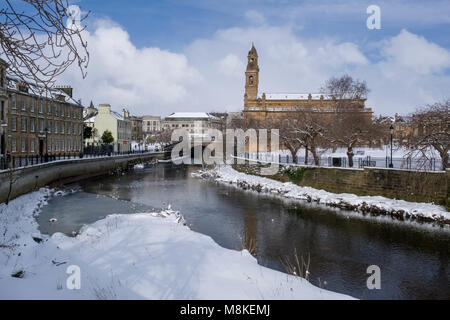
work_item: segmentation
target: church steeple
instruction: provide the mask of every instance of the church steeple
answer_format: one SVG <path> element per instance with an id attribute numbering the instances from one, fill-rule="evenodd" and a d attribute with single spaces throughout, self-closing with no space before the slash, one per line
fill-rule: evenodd
<path id="1" fill-rule="evenodd" d="M 248 62 L 246 72 L 245 98 L 245 99 L 250 100 L 256 100 L 258 94 L 259 74 L 258 57 L 257 50 L 252 42 L 252 46 L 248 54 Z"/>

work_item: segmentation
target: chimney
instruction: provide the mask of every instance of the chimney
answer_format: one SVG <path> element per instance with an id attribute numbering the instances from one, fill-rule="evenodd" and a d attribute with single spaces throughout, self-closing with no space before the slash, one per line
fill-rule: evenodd
<path id="1" fill-rule="evenodd" d="M 56 86 L 55 88 L 60 90 L 67 94 L 71 99 L 73 96 L 73 88 L 70 86 Z"/>
<path id="2" fill-rule="evenodd" d="M 109 104 L 100 104 L 98 108 L 98 112 L 100 113 L 104 113 L 109 114 L 111 111 L 111 105 Z"/>

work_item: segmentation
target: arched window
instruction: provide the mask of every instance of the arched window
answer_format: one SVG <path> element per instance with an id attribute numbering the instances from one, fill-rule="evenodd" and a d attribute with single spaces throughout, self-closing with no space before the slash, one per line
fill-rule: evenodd
<path id="1" fill-rule="evenodd" d="M 253 76 L 249 76 L 249 84 L 253 84 L 254 82 L 254 77 Z"/>

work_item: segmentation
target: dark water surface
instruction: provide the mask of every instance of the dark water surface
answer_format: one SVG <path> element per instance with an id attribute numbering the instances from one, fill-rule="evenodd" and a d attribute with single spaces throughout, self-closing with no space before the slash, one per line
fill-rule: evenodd
<path id="1" fill-rule="evenodd" d="M 450 299 L 450 230 L 428 225 L 394 221 L 389 218 L 366 218 L 356 213 L 330 209 L 301 202 L 289 201 L 190 177 L 190 173 L 198 169 L 193 167 L 176 167 L 161 165 L 134 171 L 121 176 L 110 176 L 82 182 L 82 191 L 67 196 L 52 198 L 38 219 L 42 233 L 64 232 L 69 235 L 79 230 L 82 225 L 94 222 L 109 214 L 122 213 L 147 212 L 165 207 L 169 204 L 182 213 L 192 230 L 211 236 L 221 246 L 232 249 L 241 249 L 242 245 L 239 236 L 245 234 L 256 241 L 258 263 L 282 271 L 286 270 L 279 259 L 287 256 L 292 257 L 295 250 L 306 259 L 310 256 L 310 281 L 327 289 L 365 299 Z M 381 290 L 368 290 L 366 284 L 369 275 L 366 271 L 369 265 L 378 265 L 381 270 Z M 52 224 L 48 222 L 51 217 L 58 218 L 57 222 Z"/>

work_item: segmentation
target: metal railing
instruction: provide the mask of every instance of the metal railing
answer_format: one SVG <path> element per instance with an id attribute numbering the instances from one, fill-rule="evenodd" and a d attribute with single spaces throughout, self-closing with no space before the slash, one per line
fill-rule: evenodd
<path id="1" fill-rule="evenodd" d="M 369 157 L 371 156 L 361 157 L 355 156 L 353 159 L 353 168 L 362 168 L 366 167 L 399 169 L 408 170 L 431 171 L 441 171 L 441 159 L 432 158 L 424 159 L 420 159 L 408 157 L 402 158 L 393 158 L 391 163 L 391 157 Z M 262 153 L 258 154 L 245 152 L 245 158 L 251 160 L 257 160 L 267 162 L 276 162 L 277 159 L 280 164 L 312 165 L 316 165 L 313 156 L 311 155 L 306 159 L 303 157 L 297 157 L 295 164 L 291 155 L 279 155 L 268 153 Z M 349 164 L 348 157 L 323 157 L 323 156 L 318 159 L 320 167 L 327 167 L 350 168 Z"/>
<path id="2" fill-rule="evenodd" d="M 64 160 L 70 160 L 86 158 L 91 158 L 112 157 L 116 156 L 129 155 L 151 153 L 156 153 L 143 150 L 134 150 L 117 152 L 110 148 L 84 150 L 84 152 L 78 153 L 60 153 L 40 155 L 18 156 L 14 156 L 0 157 L 0 170 L 3 170 L 11 168 L 17 168 L 30 166 L 47 163 Z"/>

